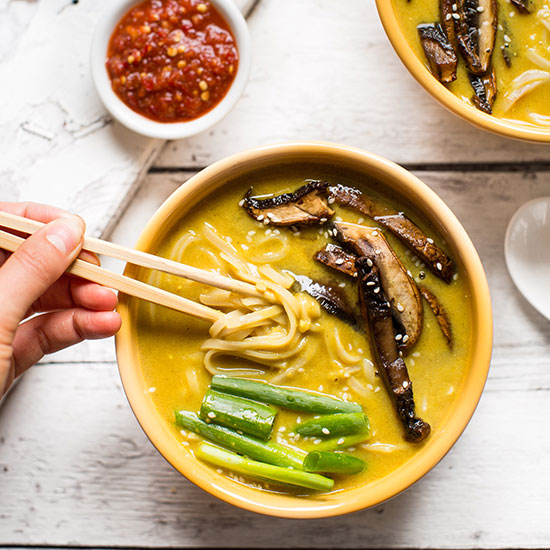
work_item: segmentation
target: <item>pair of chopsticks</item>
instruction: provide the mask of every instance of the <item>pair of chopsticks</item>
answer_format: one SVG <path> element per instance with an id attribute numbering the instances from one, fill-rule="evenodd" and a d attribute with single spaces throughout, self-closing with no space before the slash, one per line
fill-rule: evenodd
<path id="1" fill-rule="evenodd" d="M 85 237 L 83 250 L 107 256 L 143 267 L 153 269 L 226 290 L 254 297 L 266 297 L 253 284 L 235 280 L 217 273 L 204 270 L 133 249 L 128 248 L 95 238 Z M 220 311 L 123 275 L 115 273 L 77 258 L 67 270 L 69 274 L 91 281 L 129 295 L 157 304 L 212 322 L 221 318 L 224 314 Z M 0 212 L 0 226 L 31 235 L 46 224 L 4 212 Z M 14 235 L 0 229 L 0 248 L 14 253 L 26 239 Z"/>

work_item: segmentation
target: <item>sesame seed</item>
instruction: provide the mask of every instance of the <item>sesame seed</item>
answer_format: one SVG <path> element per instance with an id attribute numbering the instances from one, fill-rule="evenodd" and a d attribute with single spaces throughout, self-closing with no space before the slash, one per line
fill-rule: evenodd
<path id="1" fill-rule="evenodd" d="M 460 19 L 460 15 L 456 13 L 453 13 L 452 16 L 455 20 L 459 20 Z"/>
<path id="2" fill-rule="evenodd" d="M 380 292 L 380 287 L 376 287 L 376 288 L 372 291 L 376 294 Z"/>
<path id="3" fill-rule="evenodd" d="M 367 258 L 367 265 L 370 267 L 374 266 L 373 265 L 373 261 L 369 258 Z"/>
<path id="4" fill-rule="evenodd" d="M 321 443 L 321 440 L 320 439 L 316 439 L 313 441 L 314 445 L 317 445 Z"/>
<path id="5" fill-rule="evenodd" d="M 345 441 L 345 439 L 343 437 L 339 439 L 338 438 L 337 443 L 338 445 L 342 445 Z"/>
<path id="6" fill-rule="evenodd" d="M 402 343 L 406 343 L 409 339 L 409 337 L 406 333 L 403 337 L 402 341 L 404 342 Z"/>
<path id="7" fill-rule="evenodd" d="M 396 335 L 395 336 L 395 340 L 398 341 L 402 340 L 403 336 L 404 335 L 398 334 Z"/>
<path id="8" fill-rule="evenodd" d="M 330 430 L 325 427 L 323 428 L 322 429 L 322 433 L 326 435 L 329 435 L 330 434 Z"/>
<path id="9" fill-rule="evenodd" d="M 341 283 L 340 282 L 338 286 L 341 288 L 345 288 L 346 287 L 346 283 L 344 282 Z"/>
<path id="10" fill-rule="evenodd" d="M 431 238 L 427 238 L 427 242 L 431 244 L 435 243 L 433 242 L 435 241 Z"/>
<path id="11" fill-rule="evenodd" d="M 344 263 L 344 259 L 340 258 L 339 258 L 335 260 L 335 264 L 338 265 L 342 265 Z"/>
<path id="12" fill-rule="evenodd" d="M 404 380 L 402 384 L 403 388 L 405 388 L 405 389 L 409 386 L 409 382 L 406 380 Z"/>
<path id="13" fill-rule="evenodd" d="M 436 265 L 437 268 L 440 272 L 442 269 L 442 265 L 439 261 Z"/>
<path id="14" fill-rule="evenodd" d="M 244 199 L 243 199 L 239 201 L 238 205 L 241 207 L 244 205 Z"/>
<path id="15" fill-rule="evenodd" d="M 209 412 L 207 416 L 208 416 L 208 418 L 214 419 L 216 416 L 214 412 Z"/>
<path id="16" fill-rule="evenodd" d="M 366 286 L 374 286 L 376 283 L 373 281 L 368 281 L 366 284 Z"/>
<path id="17" fill-rule="evenodd" d="M 397 303 L 397 309 L 399 312 L 403 312 L 404 311 L 404 307 L 399 303 Z"/>

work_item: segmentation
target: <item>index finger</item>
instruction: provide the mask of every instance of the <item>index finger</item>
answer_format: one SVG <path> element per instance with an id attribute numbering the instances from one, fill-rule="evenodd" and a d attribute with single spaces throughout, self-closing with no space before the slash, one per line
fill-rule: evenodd
<path id="1" fill-rule="evenodd" d="M 0 210 L 13 214 L 46 223 L 58 218 L 71 216 L 71 213 L 62 209 L 52 206 L 30 202 L 4 202 L 0 201 Z"/>

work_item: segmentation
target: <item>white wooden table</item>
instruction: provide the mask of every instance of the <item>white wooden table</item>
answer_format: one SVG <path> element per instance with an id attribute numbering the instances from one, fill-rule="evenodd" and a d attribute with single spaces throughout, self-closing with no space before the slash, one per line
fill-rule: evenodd
<path id="1" fill-rule="evenodd" d="M 517 207 L 529 198 L 550 194 L 550 148 L 506 140 L 477 130 L 444 111 L 406 73 L 385 38 L 371 0 L 261 0 L 249 19 L 254 45 L 254 63 L 247 91 L 231 115 L 215 129 L 190 140 L 166 144 L 112 236 L 116 242 L 132 245 L 148 217 L 177 186 L 206 164 L 247 147 L 291 139 L 323 139 L 352 144 L 386 156 L 409 167 L 451 206 L 475 242 L 487 271 L 494 304 L 495 344 L 492 366 L 485 392 L 470 426 L 451 452 L 427 477 L 404 494 L 375 509 L 340 518 L 315 521 L 278 520 L 245 512 L 220 502 L 189 483 L 164 461 L 144 436 L 130 410 L 120 385 L 112 341 L 87 343 L 48 358 L 25 376 L 0 409 L 0 547 L 245 548 L 541 548 L 550 546 L 550 329 L 550 325 L 520 297 L 508 276 L 503 259 L 503 241 L 506 224 Z M 18 189 L 0 181 L 2 199 L 19 198 Z M 54 185 L 49 185 L 49 202 L 64 204 Z M 20 151 L 21 159 L 31 163 L 33 158 Z"/>

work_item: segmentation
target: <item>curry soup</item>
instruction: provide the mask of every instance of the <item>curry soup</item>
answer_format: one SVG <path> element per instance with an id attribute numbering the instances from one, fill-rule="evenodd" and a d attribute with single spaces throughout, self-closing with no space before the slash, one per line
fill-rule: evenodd
<path id="1" fill-rule="evenodd" d="M 546 0 L 531 0 L 530 7 L 531 13 L 522 13 L 507 0 L 496 0 L 497 8 L 497 30 L 491 62 L 495 74 L 496 95 L 492 109 L 493 116 L 523 124 L 550 127 L 550 2 Z M 417 30 L 418 25 L 441 22 L 440 3 L 445 0 L 391 0 L 403 31 L 411 47 L 418 57 L 429 69 L 429 64 Z M 458 61 L 455 81 L 444 84 L 453 93 L 469 104 L 473 104 L 474 91 L 469 76 L 469 71 L 459 48 L 455 48 Z M 512 93 L 517 94 L 518 99 L 511 102 Z"/>
<path id="2" fill-rule="evenodd" d="M 268 196 L 292 191 L 311 178 L 318 178 L 364 189 L 379 202 L 405 212 L 441 246 L 445 247 L 443 239 L 407 206 L 381 196 L 381 186 L 363 176 L 340 172 L 328 166 L 307 165 L 285 165 L 279 169 L 259 171 L 226 185 L 191 209 L 154 253 L 205 269 L 227 270 L 203 234 L 206 221 L 220 234 L 227 237 L 245 260 L 263 265 L 267 263 L 281 272 L 304 275 L 319 281 L 330 281 L 343 291 L 353 306 L 357 304 L 357 286 L 353 280 L 312 260 L 313 254 L 331 240 L 327 227 L 315 225 L 294 230 L 283 227 L 275 229 L 250 217 L 242 206 L 242 198 L 251 186 L 255 195 Z M 371 435 L 365 442 L 347 450 L 366 462 L 366 469 L 358 475 L 335 476 L 334 491 L 368 484 L 390 474 L 406 462 L 424 443 L 410 443 L 404 439 L 404 431 L 379 371 L 366 323 L 360 319 L 355 327 L 322 310 L 312 317 L 311 327 L 304 336 L 297 353 L 275 369 L 240 358 L 215 356 L 216 373 L 236 374 L 285 386 L 311 390 L 361 404 L 370 421 Z M 174 412 L 181 409 L 198 412 L 212 375 L 204 366 L 205 352 L 200 348 L 209 337 L 210 324 L 152 304 L 139 302 L 137 320 L 138 350 L 140 361 L 153 403 L 182 445 L 182 453 L 193 452 L 201 438 L 174 424 Z M 437 295 L 452 324 L 454 346 L 450 349 L 431 310 L 424 301 L 423 330 L 419 341 L 405 357 L 413 386 L 417 413 L 430 424 L 433 432 L 437 431 L 460 389 L 467 368 L 471 338 L 471 318 L 470 299 L 460 268 L 450 284 L 446 284 L 430 272 L 402 243 L 386 230 L 382 230 L 398 256 L 417 282 L 424 284 Z M 272 437 L 273 441 L 308 450 L 315 450 L 315 440 L 305 440 L 293 434 L 293 427 L 313 416 L 279 409 Z M 197 301 L 208 288 L 203 285 L 165 274 L 143 271 L 143 280 Z M 303 489 L 289 489 L 222 471 L 237 482 L 271 491 L 285 491 L 314 497 L 316 493 Z M 331 203 L 336 219 L 377 227 L 377 223 L 349 209 Z"/>

